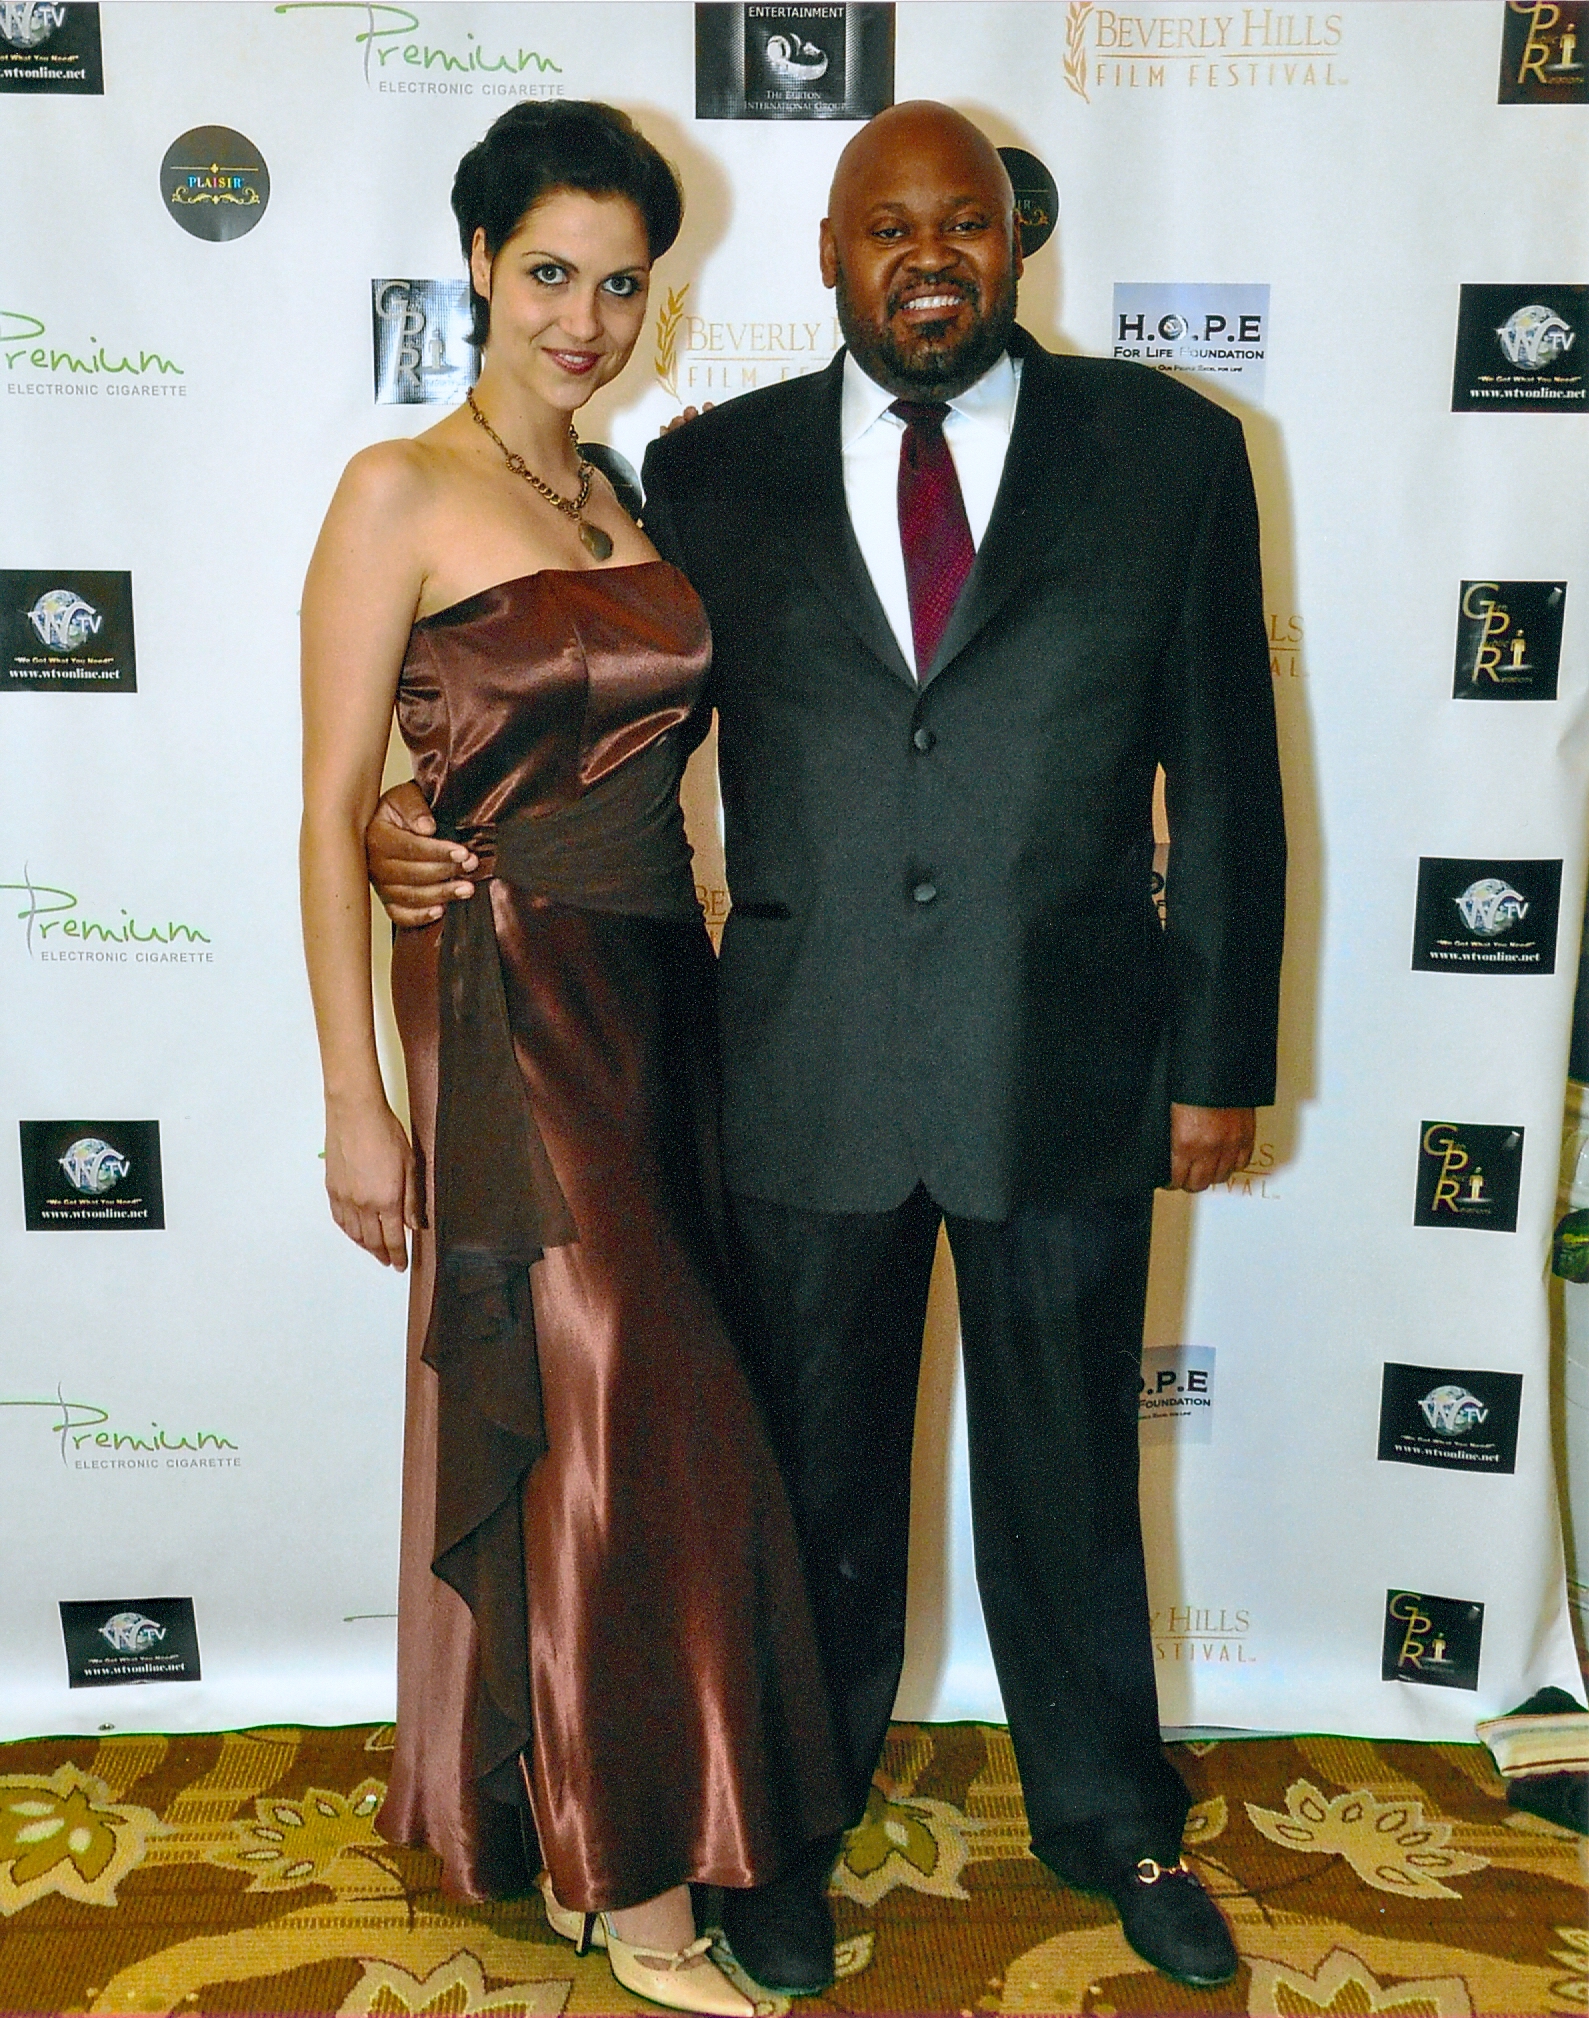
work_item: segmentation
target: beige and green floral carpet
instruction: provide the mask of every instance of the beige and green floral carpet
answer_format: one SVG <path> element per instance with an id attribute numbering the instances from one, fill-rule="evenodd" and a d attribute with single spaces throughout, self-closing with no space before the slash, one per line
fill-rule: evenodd
<path id="1" fill-rule="evenodd" d="M 1395 2018 L 1453 2018 L 1466 2013 L 1581 2014 L 1589 2009 L 1589 1861 L 1582 1838 L 1510 1809 L 1487 1754 L 1479 1748 L 1306 1738 L 1185 1745 L 1176 1753 L 1197 1795 L 1188 1852 L 1232 1921 L 1243 1962 L 1237 1981 L 1221 1991 L 1186 1991 L 1151 1973 L 1125 1945 L 1107 1905 L 1063 1889 L 1030 1857 L 1008 1735 L 979 1726 L 895 1727 L 867 1820 L 850 1838 L 834 1881 L 843 1973 L 831 1993 L 796 2009 L 866 2013 L 1090 2013 L 1395 2014 Z M 534 1899 L 472 1909 L 443 1901 L 429 1855 L 390 1849 L 372 1831 L 392 1732 L 270 1729 L 214 1736 L 42 1740 L 0 1748 L 0 2012 L 499 2017 L 646 2010 L 613 1982 L 600 1954 L 581 1959 L 549 1932 Z"/>

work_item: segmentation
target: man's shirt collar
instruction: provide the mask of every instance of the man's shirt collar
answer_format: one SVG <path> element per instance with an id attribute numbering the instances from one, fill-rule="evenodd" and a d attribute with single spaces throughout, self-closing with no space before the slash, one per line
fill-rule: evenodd
<path id="1" fill-rule="evenodd" d="M 997 429 L 1007 442 L 1014 420 L 1020 377 L 1020 364 L 1006 352 L 978 380 L 948 403 L 952 413 L 969 422 Z M 841 445 L 846 451 L 879 421 L 896 430 L 904 425 L 887 411 L 897 396 L 877 384 L 847 351 L 844 359 L 841 416 Z"/>

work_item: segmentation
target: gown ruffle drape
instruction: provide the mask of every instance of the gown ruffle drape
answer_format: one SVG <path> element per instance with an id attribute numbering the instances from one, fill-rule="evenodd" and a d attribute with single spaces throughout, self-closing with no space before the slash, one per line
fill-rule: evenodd
<path id="1" fill-rule="evenodd" d="M 440 830 L 466 839 L 482 860 L 475 897 L 436 925 L 397 934 L 393 986 L 430 1225 L 415 1241 L 404 1465 L 397 1748 L 380 1832 L 439 1852 L 447 1891 L 474 1900 L 522 1891 L 533 1877 L 535 1837 L 562 1902 L 585 1910 L 634 1904 L 686 1879 L 741 1887 L 768 1881 L 806 1841 L 841 1825 L 828 1716 L 787 1502 L 724 1317 L 726 1290 L 716 1157 L 713 962 L 695 897 L 677 792 L 710 655 L 705 615 L 683 576 L 661 564 L 536 574 L 500 584 L 415 624 L 399 687 L 398 719 Z"/>

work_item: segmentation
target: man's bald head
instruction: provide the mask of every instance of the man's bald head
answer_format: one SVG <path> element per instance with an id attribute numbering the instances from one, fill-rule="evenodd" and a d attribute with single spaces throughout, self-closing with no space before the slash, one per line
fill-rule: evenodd
<path id="1" fill-rule="evenodd" d="M 965 116 L 946 104 L 931 100 L 913 100 L 896 104 L 875 115 L 847 144 L 839 158 L 830 188 L 829 217 L 835 220 L 848 205 L 865 201 L 906 175 L 919 175 L 928 163 L 951 183 L 1001 204 L 1014 229 L 1014 194 L 1006 168 L 991 140 Z"/>
<path id="2" fill-rule="evenodd" d="M 1006 349 L 1014 322 L 1015 282 L 1021 268 L 1011 181 L 991 141 L 954 108 L 932 101 L 906 101 L 875 116 L 846 146 L 837 164 L 821 234 L 822 279 L 836 289 L 839 320 L 850 349 L 866 373 L 900 397 L 952 398 L 980 377 Z"/>

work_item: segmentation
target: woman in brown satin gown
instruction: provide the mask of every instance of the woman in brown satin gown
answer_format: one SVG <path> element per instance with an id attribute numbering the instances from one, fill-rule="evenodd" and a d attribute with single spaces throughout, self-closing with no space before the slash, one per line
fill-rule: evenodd
<path id="1" fill-rule="evenodd" d="M 579 456 L 570 416 L 625 364 L 643 326 L 650 264 L 677 234 L 680 198 L 671 170 L 622 115 L 600 105 L 517 105 L 461 163 L 453 194 L 485 358 L 471 402 L 422 435 L 365 449 L 343 475 L 310 566 L 303 603 L 305 940 L 327 1092 L 327 1185 L 336 1222 L 362 1247 L 398 1269 L 413 1238 L 396 1762 L 378 1826 L 390 1840 L 435 1848 L 450 1892 L 474 1900 L 524 1890 L 539 1861 L 553 1927 L 605 1942 L 620 1981 L 678 2009 L 749 2012 L 695 1935 L 687 1883 L 757 1886 L 842 1820 L 819 1668 L 783 1490 L 724 1321 L 714 1154 L 712 970 L 678 804 L 679 774 L 700 732 L 710 639 L 699 601 Z M 470 850 L 473 896 L 396 941 L 392 980 L 406 1057 L 415 1154 L 385 1099 L 373 1035 L 363 831 L 375 803 L 393 707 L 439 829 Z"/>

